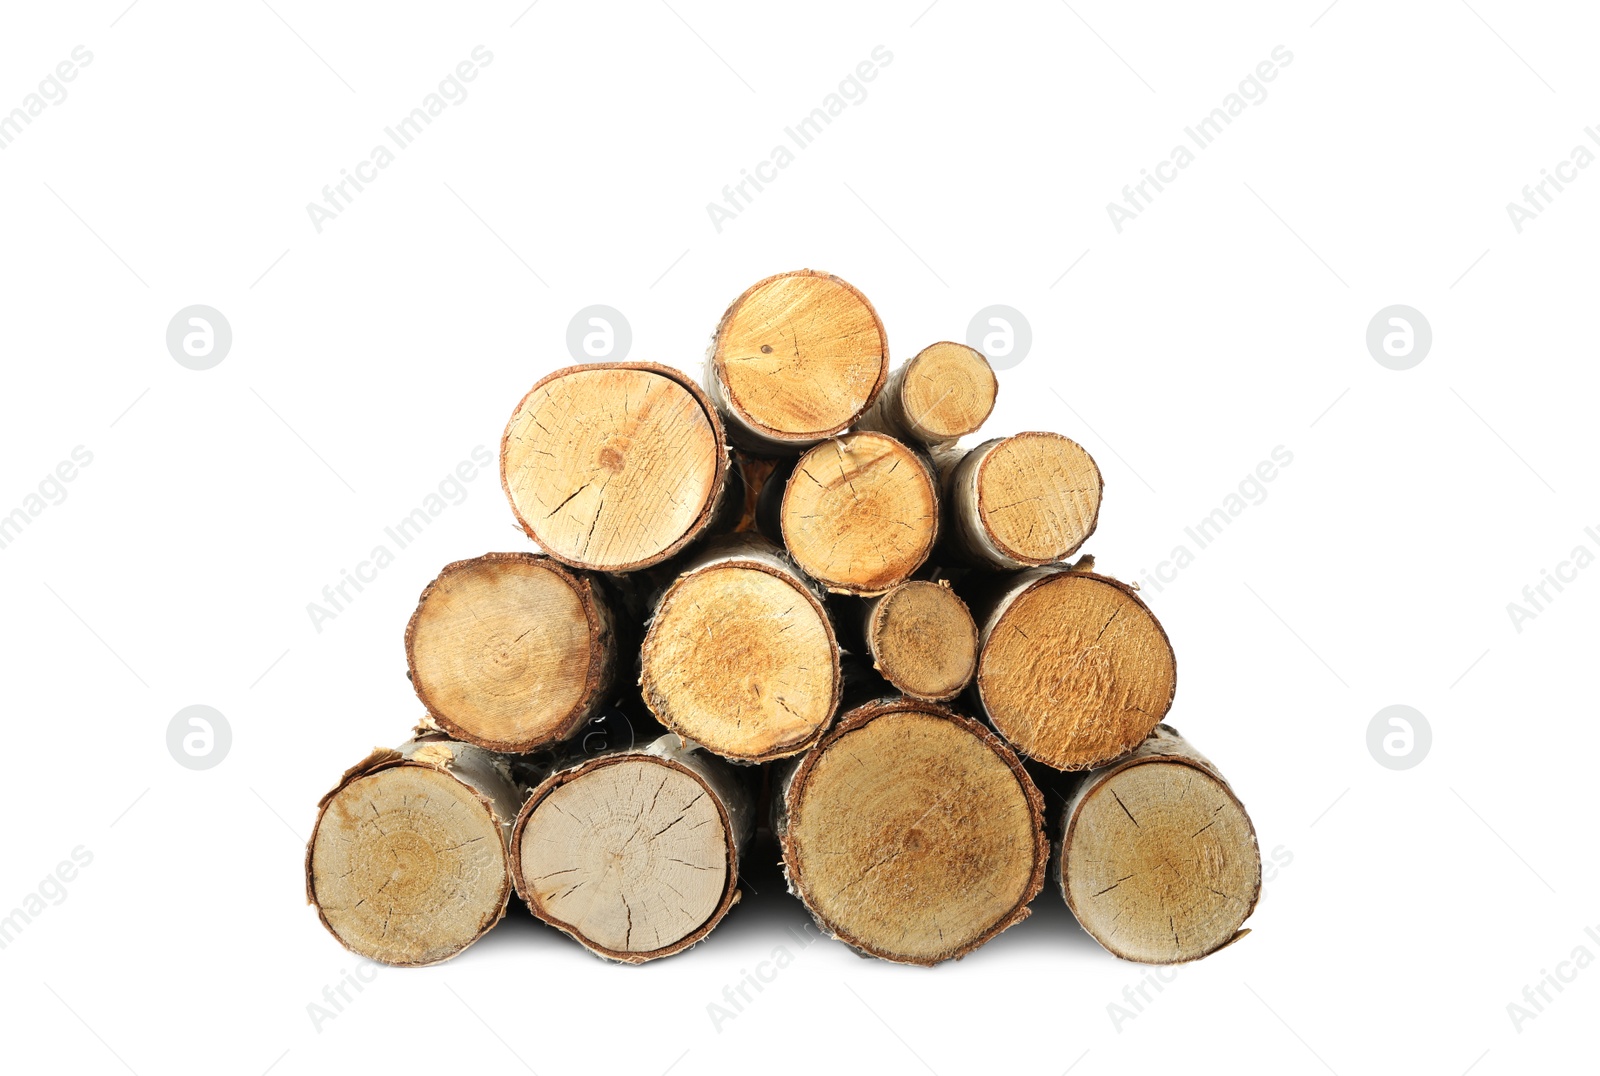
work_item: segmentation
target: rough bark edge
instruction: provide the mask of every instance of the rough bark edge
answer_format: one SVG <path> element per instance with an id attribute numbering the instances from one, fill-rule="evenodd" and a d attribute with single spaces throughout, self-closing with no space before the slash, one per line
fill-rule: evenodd
<path id="1" fill-rule="evenodd" d="M 774 775 L 771 828 L 781 847 L 786 888 L 804 905 L 822 931 L 861 953 L 896 963 L 930 967 L 947 960 L 961 959 L 1030 915 L 1029 905 L 1043 888 L 1050 850 L 1044 829 L 1044 802 L 1041 792 L 1009 745 L 984 725 L 936 703 L 901 696 L 867 702 L 845 713 L 814 749 Z M 910 711 L 946 718 L 972 734 L 1004 760 L 1020 786 L 1030 810 L 1034 840 L 1034 863 L 1030 878 L 1015 906 L 971 942 L 945 955 L 929 958 L 913 958 L 887 953 L 836 928 L 815 909 L 805 895 L 800 858 L 788 826 L 793 807 L 819 758 L 833 743 L 881 716 Z"/>
<path id="2" fill-rule="evenodd" d="M 751 795 L 734 777 L 716 772 L 717 758 L 700 746 L 671 733 L 641 747 L 604 753 L 558 770 L 539 783 L 526 798 L 516 818 L 509 843 L 510 879 L 516 892 L 535 917 L 563 932 L 597 956 L 623 964 L 636 965 L 680 953 L 704 939 L 740 900 L 740 856 L 754 834 L 755 810 Z M 543 912 L 530 895 L 531 891 L 522 875 L 521 842 L 527 823 L 536 807 L 558 788 L 603 767 L 642 758 L 673 768 L 694 778 L 715 802 L 727 837 L 727 876 L 722 897 L 705 922 L 675 943 L 643 953 L 613 950 L 588 940 L 577 928 Z"/>
<path id="3" fill-rule="evenodd" d="M 345 771 L 338 783 L 318 801 L 316 820 L 306 846 L 304 869 L 307 903 L 316 909 L 320 923 L 339 944 L 357 956 L 396 967 L 427 967 L 450 960 L 477 942 L 505 917 L 513 887 L 509 838 L 516 811 L 507 811 L 508 802 L 495 803 L 496 798 L 520 800 L 522 795 L 508 767 L 474 744 L 426 736 L 401 744 L 398 749 L 375 747 L 368 756 Z M 428 768 L 449 775 L 467 787 L 484 807 L 500 835 L 505 874 L 497 911 L 483 922 L 475 935 L 458 949 L 436 960 L 413 962 L 386 962 L 355 950 L 332 928 L 316 899 L 313 857 L 320 828 L 329 803 L 337 794 L 358 779 L 401 766 Z M 497 781 L 505 786 L 497 790 L 492 787 Z"/>
<path id="4" fill-rule="evenodd" d="M 883 432 L 898 439 L 932 449 L 953 444 L 961 437 L 974 433 L 989 419 L 998 398 L 998 379 L 987 359 L 981 352 L 954 341 L 939 341 L 926 347 L 890 373 L 884 388 L 875 402 L 857 421 L 856 429 Z M 904 383 L 918 362 L 930 350 L 941 345 L 967 348 L 977 354 L 988 372 L 995 391 L 987 410 L 971 427 L 957 434 L 946 436 L 932 434 L 917 420 L 911 417 L 904 396 Z"/>
<path id="5" fill-rule="evenodd" d="M 908 579 L 880 595 L 867 599 L 862 629 L 867 655 L 871 660 L 873 668 L 890 684 L 910 699 L 932 702 L 946 702 L 959 696 L 976 677 L 979 662 L 981 641 L 977 625 L 966 602 L 957 594 L 946 580 L 928 580 Z M 969 673 L 954 689 L 939 695 L 927 695 L 910 691 L 885 669 L 880 661 L 878 640 L 884 628 L 881 612 L 888 604 L 889 600 L 903 588 L 919 583 L 929 583 L 943 587 L 962 609 L 972 630 L 973 660 Z"/>
<path id="6" fill-rule="evenodd" d="M 570 365 L 559 369 L 538 380 L 519 400 L 508 420 L 500 441 L 499 465 L 502 490 L 520 527 L 544 554 L 572 568 L 613 573 L 629 572 L 661 563 L 676 554 L 697 538 L 710 523 L 723 499 L 730 459 L 726 432 L 719 410 L 705 390 L 688 375 L 672 367 L 650 362 L 601 362 Z M 637 370 L 656 374 L 669 379 L 686 389 L 695 400 L 711 425 L 715 444 L 716 470 L 709 493 L 696 518 L 679 538 L 657 555 L 621 565 L 598 565 L 564 556 L 548 548 L 522 514 L 509 487 L 506 458 L 511 427 L 529 397 L 553 380 L 581 372 L 609 369 Z"/>
<path id="7" fill-rule="evenodd" d="M 1259 839 L 1252 819 L 1230 784 L 1210 760 L 1199 752 L 1173 727 L 1159 723 L 1146 740 L 1124 757 L 1084 774 L 1062 809 L 1061 837 L 1052 857 L 1057 884 L 1068 907 L 1084 931 L 1108 952 L 1121 959 L 1150 966 L 1163 966 L 1195 962 L 1230 946 L 1251 932 L 1243 925 L 1232 935 L 1212 948 L 1190 957 L 1146 963 L 1119 951 L 1089 928 L 1072 899 L 1067 883 L 1066 859 L 1081 808 L 1088 797 L 1109 779 L 1132 767 L 1149 763 L 1164 763 L 1185 765 L 1196 769 L 1215 781 L 1238 808 L 1248 828 L 1257 863 L 1255 884 L 1249 904 L 1240 920 L 1241 924 L 1247 921 L 1258 906 L 1262 889 Z"/>
<path id="8" fill-rule="evenodd" d="M 525 754 L 570 736 L 605 705 L 617 684 L 619 663 L 616 616 L 591 576 L 573 570 L 563 561 L 547 554 L 524 552 L 490 552 L 474 558 L 451 562 L 424 588 L 405 630 L 404 642 L 409 678 L 418 698 L 437 727 L 451 738 L 492 751 Z M 583 693 L 566 720 L 554 733 L 531 741 L 494 741 L 466 730 L 437 708 L 425 693 L 426 689 L 418 680 L 413 641 L 420 612 L 435 587 L 449 575 L 484 561 L 517 561 L 535 563 L 561 577 L 578 596 L 589 625 L 590 659 Z"/>
<path id="9" fill-rule="evenodd" d="M 1092 455 L 1083 450 L 1090 462 L 1100 486 L 1100 496 L 1096 498 L 1095 510 L 1080 541 L 1056 558 L 1024 558 L 995 535 L 981 509 L 980 485 L 983 472 L 994 452 L 1000 445 L 1024 436 L 1041 435 L 1062 438 L 1082 450 L 1081 445 L 1069 438 L 1049 431 L 1025 431 L 1017 434 L 985 441 L 948 464 L 948 477 L 941 482 L 941 491 L 949 503 L 950 527 L 954 552 L 970 563 L 994 570 L 1017 570 L 1059 563 L 1078 551 L 1096 531 L 1104 495 L 1104 477 Z"/>
<path id="10" fill-rule="evenodd" d="M 871 408 L 886 384 L 889 374 L 889 353 L 887 337 L 882 320 L 874 306 L 860 290 L 843 279 L 823 271 L 804 269 L 771 275 L 746 288 L 725 310 L 716 327 L 706 356 L 705 375 L 706 390 L 725 420 L 730 438 L 739 447 L 755 454 L 769 456 L 792 455 L 846 430 Z M 882 345 L 879 362 L 879 374 L 864 403 L 848 420 L 824 431 L 790 434 L 769 427 L 750 416 L 731 399 L 725 379 L 721 345 L 724 328 L 749 297 L 764 286 L 783 278 L 801 276 L 824 278 L 843 287 L 862 302 L 872 317 Z"/>
<path id="11" fill-rule="evenodd" d="M 827 592 L 862 597 L 880 596 L 916 575 L 937 550 L 942 528 L 941 490 L 937 473 L 928 457 L 915 446 L 878 431 L 863 430 L 826 438 L 806 450 L 783 478 L 783 493 L 777 509 L 778 521 L 777 526 L 783 548 L 803 574 L 819 583 Z M 874 588 L 831 582 L 806 572 L 784 536 L 782 523 L 790 493 L 807 457 L 830 441 L 843 441 L 848 437 L 876 437 L 886 439 L 905 451 L 922 470 L 931 494 L 933 524 L 921 556 L 903 577 L 883 587 Z M 777 479 L 778 471 L 769 482 Z"/>
<path id="12" fill-rule="evenodd" d="M 1000 735 L 1005 737 L 984 696 L 984 660 L 991 636 L 1004 614 L 1022 595 L 1058 575 L 1069 573 L 1090 578 L 1116 588 L 1140 607 L 1150 617 L 1173 660 L 1173 683 L 1157 718 L 1158 726 L 1172 707 L 1178 682 L 1176 653 L 1164 626 L 1139 595 L 1136 587 L 1092 571 L 1093 558 L 1085 556 L 1074 566 L 1055 564 L 1028 569 L 1014 574 L 1005 581 L 1005 588 L 983 615 L 979 624 L 980 638 L 977 667 L 972 680 L 972 694 L 979 708 Z M 1015 748 L 1027 757 L 1061 772 L 1087 771 L 1109 764 L 1122 755 L 1061 767 Z"/>
<path id="13" fill-rule="evenodd" d="M 736 567 L 761 571 L 787 582 L 807 599 L 822 620 L 831 647 L 832 673 L 828 715 L 808 737 L 792 745 L 786 745 L 761 754 L 747 755 L 733 754 L 701 744 L 710 754 L 739 765 L 754 765 L 794 756 L 809 749 L 826 733 L 838 711 L 842 689 L 842 672 L 839 643 L 830 611 L 816 583 L 795 564 L 783 547 L 753 532 L 737 532 L 715 539 L 678 574 L 653 603 L 640 650 L 640 695 L 648 711 L 684 745 L 693 743 L 663 711 L 653 693 L 645 689 L 643 668 L 646 651 L 653 647 L 655 618 L 660 608 L 677 588 L 692 576 L 712 568 Z"/>

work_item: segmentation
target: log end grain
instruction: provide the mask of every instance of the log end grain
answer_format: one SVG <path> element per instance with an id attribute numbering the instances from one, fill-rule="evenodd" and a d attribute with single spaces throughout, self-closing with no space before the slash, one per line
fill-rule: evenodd
<path id="1" fill-rule="evenodd" d="M 947 584 L 923 580 L 910 580 L 875 601 L 866 624 L 866 639 L 875 667 L 888 682 L 910 697 L 936 701 L 953 698 L 970 682 L 977 664 L 978 631 L 968 608 Z"/>
<path id="2" fill-rule="evenodd" d="M 592 580 L 547 557 L 529 553 L 492 553 L 447 565 L 423 593 L 406 630 L 405 643 L 413 687 L 435 721 L 452 736 L 494 750 L 524 752 L 568 735 L 592 714 L 615 679 L 615 639 L 612 618 Z"/>
<path id="3" fill-rule="evenodd" d="M 877 432 L 857 431 L 815 446 L 800 458 L 785 487 L 780 512 L 780 526 L 784 543 L 799 566 L 831 591 L 861 595 L 876 595 L 907 579 L 929 557 L 938 534 L 938 502 L 933 471 L 918 453 L 891 437 Z"/>
<path id="4" fill-rule="evenodd" d="M 754 763 L 794 755 L 812 744 L 834 715 L 840 692 L 839 649 L 824 606 L 798 577 L 754 556 L 717 562 L 679 578 L 665 593 L 652 621 L 641 652 L 641 687 L 645 703 L 665 726 L 727 758 Z"/>
<path id="5" fill-rule="evenodd" d="M 1014 589 L 986 620 L 976 680 L 980 701 L 996 728 L 1020 752 L 1057 769 L 1088 769 L 1120 756 L 1139 745 L 1170 709 L 1176 685 L 1176 660 L 1164 629 L 1131 588 L 1113 579 L 1085 571 L 1038 569 L 1020 575 Z"/>
<path id="6" fill-rule="evenodd" d="M 728 415 L 731 433 L 748 435 L 746 448 L 793 451 L 848 428 L 881 392 L 888 374 L 888 353 L 883 325 L 872 305 L 854 286 L 825 273 L 806 270 L 774 276 L 753 285 L 729 307 L 716 330 L 707 376 L 713 393 Z"/>
<path id="7" fill-rule="evenodd" d="M 708 397 L 683 373 L 654 363 L 580 365 L 559 370 L 540 380 L 518 405 L 509 422 L 501 445 L 502 484 L 523 529 L 546 553 L 576 567 L 615 572 L 634 570 L 662 562 L 702 532 L 715 510 L 726 479 L 728 459 L 721 423 Z"/>
<path id="8" fill-rule="evenodd" d="M 1115 767 L 1087 791 L 1064 827 L 1061 885 L 1065 899 L 1086 931 L 1118 957 L 1148 964 L 1173 964 L 1198 959 L 1234 941 L 1254 907 L 1260 892 L 1261 866 L 1255 831 L 1241 803 L 1210 767 L 1185 758 L 1152 756 Z"/>
<path id="9" fill-rule="evenodd" d="M 534 790 L 518 819 L 511 845 L 516 889 L 537 917 L 559 928 L 602 957 L 636 964 L 679 952 L 706 936 L 737 899 L 737 849 L 733 825 L 721 800 L 694 770 L 669 759 L 636 753 L 602 757 L 551 777 Z"/>
<path id="10" fill-rule="evenodd" d="M 1042 799 L 1013 752 L 982 725 L 930 703 L 890 699 L 855 709 L 800 762 L 787 786 L 781 841 L 790 885 L 825 930 L 867 954 L 894 961 L 926 966 L 964 955 L 1028 915 L 1027 905 L 1042 887 L 1048 848 L 1042 831 Z"/>
<path id="11" fill-rule="evenodd" d="M 928 444 L 948 442 L 977 431 L 992 413 L 999 385 L 993 370 L 983 354 L 964 344 L 941 342 L 925 348 L 906 364 L 894 387 L 898 398 L 894 403 L 906 435 Z"/>
<path id="12" fill-rule="evenodd" d="M 423 966 L 451 958 L 484 934 L 503 916 L 511 888 L 510 865 L 506 849 L 504 807 L 448 772 L 453 753 L 473 750 L 465 745 L 440 743 L 423 747 L 413 762 L 395 751 L 379 750 L 347 774 L 344 782 L 323 800 L 307 852 L 307 893 L 327 929 L 349 950 L 372 960 L 398 966 Z"/>
<path id="13" fill-rule="evenodd" d="M 1027 432 L 1004 439 L 983 457 L 976 478 L 978 515 L 988 538 L 1012 566 L 1033 566 L 1059 561 L 1077 550 L 1096 528 L 1103 487 L 1102 476 L 1094 460 L 1079 444 L 1061 435 L 1047 432 Z"/>

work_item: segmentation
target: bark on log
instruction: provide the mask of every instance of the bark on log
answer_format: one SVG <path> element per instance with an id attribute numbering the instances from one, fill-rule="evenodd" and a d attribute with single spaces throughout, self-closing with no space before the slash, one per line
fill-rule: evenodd
<path id="1" fill-rule="evenodd" d="M 997 378 L 983 354 L 966 345 L 943 341 L 929 346 L 891 373 L 884 389 L 856 427 L 883 432 L 908 443 L 932 447 L 947 444 L 979 429 L 993 410 L 998 388 Z"/>
<path id="2" fill-rule="evenodd" d="M 926 966 L 965 955 L 1028 915 L 1028 904 L 1042 886 L 1049 851 L 1042 827 L 1042 798 L 1015 754 L 984 726 L 935 704 L 891 698 L 863 705 L 846 714 L 827 736 L 780 777 L 773 826 L 781 844 L 789 887 L 806 905 L 823 930 L 867 954 L 893 961 Z"/>
<path id="3" fill-rule="evenodd" d="M 680 952 L 704 938 L 738 899 L 739 858 L 754 829 L 755 808 L 746 776 L 696 745 L 685 745 L 670 733 L 644 747 L 595 757 L 554 773 L 533 790 L 516 821 L 510 853 L 516 888 L 535 916 L 562 930 L 599 956 L 635 964 Z"/>
<path id="4" fill-rule="evenodd" d="M 502 484 L 520 525 L 546 553 L 574 567 L 615 572 L 630 571 L 662 562 L 686 546 L 706 528 L 720 502 L 726 481 L 728 456 L 722 425 L 709 398 L 688 376 L 672 368 L 650 363 L 603 363 L 562 368 L 540 380 L 521 401 L 510 419 L 501 444 Z"/>
<path id="5" fill-rule="evenodd" d="M 865 596 L 883 593 L 911 576 L 933 551 L 939 523 L 937 484 L 931 467 L 922 455 L 885 434 L 864 431 L 846 434 L 810 449 L 800 458 L 785 484 L 780 510 L 780 528 L 784 544 L 799 567 L 831 591 Z"/>
<path id="6" fill-rule="evenodd" d="M 1103 485 L 1099 469 L 1087 452 L 1068 438 L 1055 433 L 1029 432 L 983 442 L 964 455 L 941 454 L 941 495 L 947 506 L 950 548 L 963 562 L 992 569 L 1013 570 L 1060 561 L 1075 552 L 1096 529 Z"/>
<path id="7" fill-rule="evenodd" d="M 1261 864 L 1256 834 L 1245 809 L 1220 773 L 1170 726 L 1160 725 L 1130 756 L 1085 775 L 1063 811 L 1056 880 L 1066 901 L 1085 931 L 1118 957 L 1147 964 L 1176 964 L 1204 957 L 1249 933 L 1241 928 L 1260 898 Z"/>
<path id="8" fill-rule="evenodd" d="M 416 693 L 438 725 L 451 736 L 493 750 L 523 753 L 572 734 L 610 699 L 617 682 L 617 637 L 611 602 L 593 577 L 567 568 L 550 557 L 518 552 L 489 554 L 447 565 L 423 592 L 404 635 L 409 672 Z"/>
<path id="9" fill-rule="evenodd" d="M 689 563 L 657 603 L 642 649 L 640 685 L 647 706 L 665 726 L 725 757 L 744 762 L 761 762 L 795 754 L 814 744 L 836 712 L 840 693 L 840 651 L 822 595 L 774 544 L 754 533 L 744 533 L 715 539 Z"/>
<path id="10" fill-rule="evenodd" d="M 742 448 L 763 455 L 792 454 L 848 428 L 873 403 L 888 377 L 888 356 L 884 328 L 870 302 L 855 287 L 826 273 L 804 270 L 770 277 L 749 288 L 726 311 L 717 328 L 707 360 L 706 387 L 726 421 L 730 438 Z"/>
<path id="11" fill-rule="evenodd" d="M 975 685 L 979 703 L 997 730 L 1021 753 L 1057 769 L 1087 769 L 1107 763 L 1140 744 L 1171 707 L 1176 683 L 1175 657 L 1164 629 L 1130 586 L 1083 569 L 1037 568 L 987 581 L 987 590 L 975 589 L 972 594 L 981 639 Z"/>
<path id="12" fill-rule="evenodd" d="M 964 689 L 973 677 L 977 660 L 978 636 L 976 625 L 964 601 L 944 582 L 910 579 L 881 596 L 867 600 L 861 614 L 861 634 L 875 669 L 894 687 L 910 697 L 933 701 L 950 700 Z"/>
<path id="13" fill-rule="evenodd" d="M 523 796 L 506 760 L 472 745 L 427 736 L 392 749 L 379 748 L 345 773 L 338 785 L 322 799 L 305 858 L 307 897 L 325 927 L 350 951 L 379 962 L 400 966 L 423 966 L 449 959 L 477 940 L 504 916 L 512 886 L 507 840 Z"/>

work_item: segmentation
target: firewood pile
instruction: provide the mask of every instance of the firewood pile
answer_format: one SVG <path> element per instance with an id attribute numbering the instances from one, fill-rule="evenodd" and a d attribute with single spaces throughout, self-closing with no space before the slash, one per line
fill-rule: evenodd
<path id="1" fill-rule="evenodd" d="M 803 270 L 761 280 L 736 299 L 717 324 L 701 384 L 671 366 L 625 361 L 565 367 L 539 380 L 514 408 L 500 445 L 502 484 L 514 517 L 536 547 L 449 563 L 423 591 L 403 636 L 410 680 L 426 715 L 399 747 L 374 749 L 321 800 L 306 859 L 307 895 L 327 929 L 349 950 L 387 964 L 418 967 L 453 957 L 501 921 L 514 894 L 538 917 L 602 957 L 633 964 L 676 954 L 704 939 L 740 900 L 740 873 L 759 827 L 774 835 L 789 887 L 826 933 L 873 957 L 923 966 L 963 956 L 1026 918 L 1048 875 L 1084 929 L 1114 955 L 1151 965 L 1196 960 L 1238 939 L 1260 893 L 1261 866 L 1253 824 L 1221 773 L 1166 723 L 1177 673 L 1169 638 L 1134 586 L 1099 573 L 1080 549 L 1097 528 L 1103 475 L 1083 447 L 1054 431 L 980 437 L 999 386 L 985 355 L 961 343 L 932 343 L 892 369 L 882 321 L 859 290 L 829 274 Z"/>

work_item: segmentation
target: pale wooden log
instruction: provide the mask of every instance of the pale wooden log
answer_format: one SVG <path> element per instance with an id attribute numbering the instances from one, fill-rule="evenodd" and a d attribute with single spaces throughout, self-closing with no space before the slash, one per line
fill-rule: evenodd
<path id="1" fill-rule="evenodd" d="M 1100 574 L 1058 566 L 1034 569 L 986 580 L 969 591 L 980 632 L 979 664 L 974 682 L 978 701 L 996 729 L 1021 753 L 1057 769 L 1088 769 L 1108 762 L 1138 746 L 1170 709 L 1176 685 L 1176 661 L 1166 632 L 1132 587 Z"/>
<path id="2" fill-rule="evenodd" d="M 523 794 L 506 760 L 472 745 L 425 736 L 392 749 L 379 748 L 345 773 L 339 784 L 322 799 L 306 855 L 307 896 L 325 927 L 350 951 L 376 961 L 399 966 L 422 966 L 450 959 L 478 939 L 504 916 L 511 888 L 508 840 Z"/>
<path id="3" fill-rule="evenodd" d="M 727 309 L 718 326 L 707 358 L 706 387 L 726 421 L 730 438 L 740 447 L 762 455 L 792 454 L 846 429 L 874 402 L 888 376 L 887 342 L 882 324 L 868 299 L 846 282 L 823 272 L 804 270 L 770 277 L 752 286 Z"/>
<path id="4" fill-rule="evenodd" d="M 998 388 L 997 377 L 982 353 L 966 345 L 946 341 L 930 345 L 891 373 L 883 391 L 857 424 L 857 428 L 881 431 L 908 443 L 932 447 L 948 444 L 979 429 L 993 410 Z"/>
<path id="5" fill-rule="evenodd" d="M 566 568 L 555 559 L 530 553 L 492 553 L 447 565 L 423 592 L 405 631 L 405 644 L 410 677 L 416 693 L 440 728 L 451 736 L 497 751 L 526 752 L 571 734 L 610 700 L 618 681 L 617 634 L 611 599 L 591 575 Z"/>
<path id="6" fill-rule="evenodd" d="M 1029 432 L 984 442 L 963 455 L 944 451 L 937 457 L 941 472 L 941 495 L 947 506 L 949 549 L 964 563 L 991 569 L 1018 569 L 1060 561 L 1075 552 L 1096 529 L 1103 485 L 1100 471 L 1090 455 L 1072 440 L 1055 433 Z"/>
<path id="7" fill-rule="evenodd" d="M 634 965 L 680 952 L 707 936 L 737 900 L 740 857 L 754 830 L 755 807 L 746 776 L 698 746 L 668 734 L 641 748 L 605 754 L 555 772 L 533 790 L 518 817 L 513 834 L 511 859 L 516 888 L 534 915 L 567 933 L 597 955 Z"/>
<path id="8" fill-rule="evenodd" d="M 1217 769 L 1170 726 L 1160 725 L 1130 755 L 1084 776 L 1062 811 L 1056 877 L 1064 898 L 1084 929 L 1111 953 L 1145 964 L 1176 964 L 1201 958 L 1239 939 L 1260 895 L 1261 863 L 1256 833 L 1245 809 Z"/>
<path id="9" fill-rule="evenodd" d="M 708 397 L 686 374 L 654 363 L 600 363 L 563 368 L 539 380 L 514 410 L 501 444 L 502 484 L 519 523 L 544 552 L 574 567 L 613 572 L 631 571 L 662 562 L 678 552 L 707 528 L 723 496 L 729 460 L 721 421 Z"/>
<path id="10" fill-rule="evenodd" d="M 944 581 L 908 580 L 880 596 L 866 600 L 861 616 L 861 636 L 874 667 L 889 683 L 909 697 L 938 701 L 954 698 L 970 681 L 976 669 L 978 642 L 977 627 L 964 601 Z"/>
<path id="11" fill-rule="evenodd" d="M 809 449 L 799 460 L 785 482 L 778 520 L 784 544 L 800 568 L 830 591 L 864 596 L 883 593 L 911 576 L 933 551 L 939 524 L 937 485 L 931 466 L 921 454 L 885 434 L 865 431 L 845 434 Z"/>
<path id="12" fill-rule="evenodd" d="M 714 539 L 692 558 L 657 603 L 642 647 L 640 684 L 645 703 L 666 727 L 722 756 L 744 762 L 760 762 L 796 754 L 815 742 L 834 715 L 840 696 L 840 652 L 822 594 L 773 543 L 752 532 Z"/>
<path id="13" fill-rule="evenodd" d="M 1029 914 L 1027 905 L 1042 887 L 1048 855 L 1042 820 L 1042 798 L 1015 754 L 984 725 L 929 702 L 889 698 L 850 710 L 818 745 L 777 777 L 773 825 L 781 843 L 789 889 L 802 900 L 824 931 L 867 954 L 896 962 L 928 966 L 967 954 Z"/>

